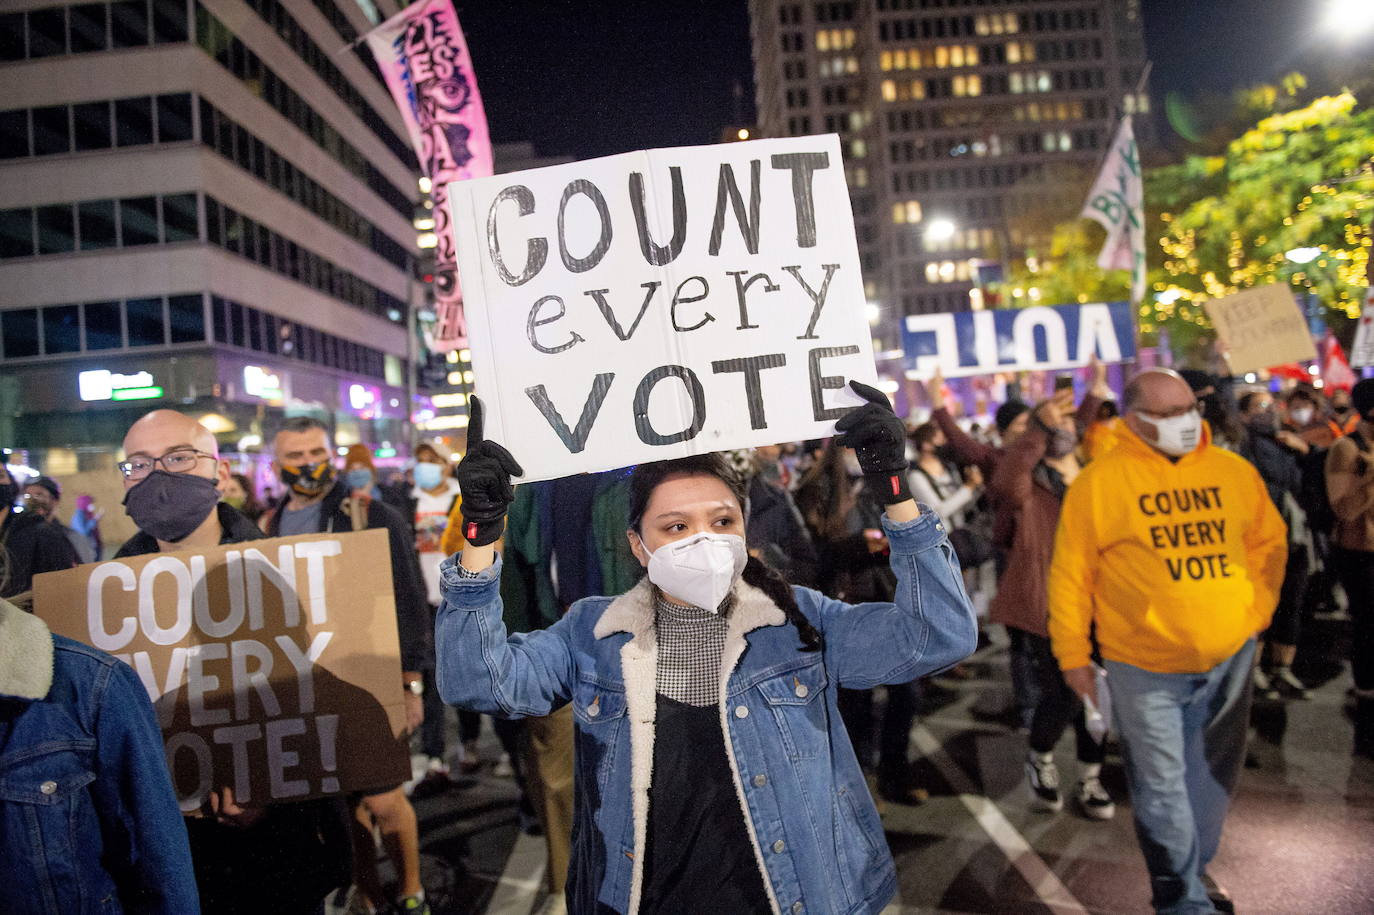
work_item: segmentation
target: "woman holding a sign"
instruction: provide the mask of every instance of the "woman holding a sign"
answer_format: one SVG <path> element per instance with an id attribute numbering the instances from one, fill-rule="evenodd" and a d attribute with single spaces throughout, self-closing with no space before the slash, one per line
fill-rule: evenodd
<path id="1" fill-rule="evenodd" d="M 836 706 L 837 690 L 909 681 L 950 666 L 974 650 L 977 626 L 940 518 L 920 510 L 907 491 L 903 427 L 882 393 L 859 383 L 850 384 L 868 402 L 837 422 L 842 444 L 855 448 L 868 485 L 887 508 L 883 520 L 897 582 L 896 602 L 851 605 L 787 583 L 746 552 L 742 484 L 722 457 L 710 454 L 638 466 L 632 476 L 628 539 L 647 576 L 624 595 L 581 599 L 550 629 L 507 637 L 499 592 L 501 563 L 494 550 L 520 467 L 502 446 L 482 440 L 481 407 L 474 397 L 468 452 L 459 468 L 467 549 L 442 567 L 444 600 L 437 619 L 438 686 L 446 702 L 508 718 L 544 715 L 570 701 L 576 718 L 576 814 L 567 903 L 570 913 L 682 911 L 871 913 L 880 911 L 894 894 L 896 875 L 879 820 Z"/>

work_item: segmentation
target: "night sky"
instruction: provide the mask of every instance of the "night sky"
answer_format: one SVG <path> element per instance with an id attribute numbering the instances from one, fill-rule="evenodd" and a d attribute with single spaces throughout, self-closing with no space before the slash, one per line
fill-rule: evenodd
<path id="1" fill-rule="evenodd" d="M 540 154 L 584 158 L 646 148 L 716 142 L 723 126 L 753 120 L 753 92 L 747 3 L 742 0 L 665 0 L 631 2 L 506 0 L 456 3 L 470 45 L 493 136 L 497 142 L 532 141 Z M 1147 48 L 1154 65 L 1151 87 L 1157 111 L 1168 92 L 1189 97 L 1220 93 L 1310 66 L 1338 44 L 1320 33 L 1315 20 L 1324 0 L 1143 0 Z"/>

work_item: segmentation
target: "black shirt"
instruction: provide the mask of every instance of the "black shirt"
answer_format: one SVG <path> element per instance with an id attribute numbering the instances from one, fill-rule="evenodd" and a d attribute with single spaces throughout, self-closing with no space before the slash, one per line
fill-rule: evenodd
<path id="1" fill-rule="evenodd" d="M 719 705 L 695 706 L 676 701 L 660 694 L 658 698 L 643 891 L 642 912 L 664 913 L 730 912 L 734 915 L 771 912 L 770 905 L 727 758 Z"/>

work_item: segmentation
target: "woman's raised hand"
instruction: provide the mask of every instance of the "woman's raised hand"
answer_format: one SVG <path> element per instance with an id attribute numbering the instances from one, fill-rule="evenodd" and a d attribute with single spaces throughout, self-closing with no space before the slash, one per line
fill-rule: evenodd
<path id="1" fill-rule="evenodd" d="M 839 419 L 835 427 L 839 445 L 854 449 L 869 486 L 882 505 L 889 505 L 909 500 L 911 496 L 907 486 L 907 461 L 905 455 L 905 425 L 895 414 L 885 393 L 863 383 L 851 380 L 850 388 L 868 402 L 852 410 Z"/>
<path id="2" fill-rule="evenodd" d="M 499 443 L 483 440 L 483 409 L 480 399 L 474 395 L 470 398 L 471 414 L 468 429 L 468 450 L 456 469 L 461 491 L 460 510 L 464 521 L 463 536 L 473 547 L 493 544 L 502 534 L 507 511 L 514 497 L 511 476 L 523 475 L 523 469 L 509 452 Z"/>

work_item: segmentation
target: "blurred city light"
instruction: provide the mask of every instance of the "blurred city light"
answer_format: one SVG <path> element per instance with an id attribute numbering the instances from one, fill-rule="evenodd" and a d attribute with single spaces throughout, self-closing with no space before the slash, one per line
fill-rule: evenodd
<path id="1" fill-rule="evenodd" d="M 1327 0 L 1321 25 L 1325 32 L 1347 38 L 1355 38 L 1374 27 L 1374 4 L 1367 0 Z"/>
<path id="2" fill-rule="evenodd" d="M 944 242 L 952 238 L 957 230 L 955 225 L 951 220 L 944 218 L 936 218 L 929 222 L 925 231 L 925 237 L 927 241 L 936 242 Z"/>

